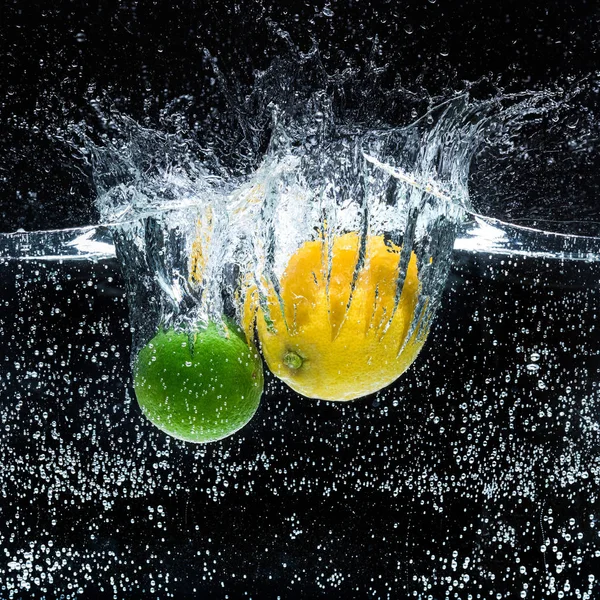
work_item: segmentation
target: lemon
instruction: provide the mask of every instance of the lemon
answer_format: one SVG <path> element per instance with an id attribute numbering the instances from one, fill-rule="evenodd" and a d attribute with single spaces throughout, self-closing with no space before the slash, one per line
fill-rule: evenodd
<path id="1" fill-rule="evenodd" d="M 261 305 L 256 288 L 249 288 L 244 303 L 244 327 L 249 337 L 255 324 L 263 355 L 271 371 L 298 393 L 308 397 L 327 400 L 351 400 L 380 390 L 398 378 L 414 361 L 424 342 L 427 332 L 415 333 L 407 340 L 420 292 L 420 287 L 415 253 L 411 254 L 400 297 L 396 306 L 396 294 L 400 248 L 386 244 L 382 236 L 368 236 L 366 243 L 365 261 L 357 274 L 353 291 L 352 286 L 359 256 L 359 234 L 348 233 L 334 238 L 330 248 L 328 242 L 321 239 L 306 242 L 292 255 L 280 279 L 279 298 L 272 284 L 267 286 L 266 300 Z"/>
<path id="2" fill-rule="evenodd" d="M 210 323 L 204 328 L 192 333 L 185 333 L 172 330 L 160 331 L 139 353 L 134 364 L 134 387 L 137 399 L 144 415 L 155 425 L 164 432 L 179 439 L 199 443 L 215 441 L 229 436 L 247 424 L 257 410 L 263 389 L 262 361 L 256 350 L 248 345 L 243 332 L 233 321 L 226 319 L 220 324 Z"/>

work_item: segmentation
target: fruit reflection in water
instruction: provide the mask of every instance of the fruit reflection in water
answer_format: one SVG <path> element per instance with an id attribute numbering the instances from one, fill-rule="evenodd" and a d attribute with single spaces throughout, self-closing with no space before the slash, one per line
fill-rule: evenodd
<path id="1" fill-rule="evenodd" d="M 329 242 L 321 239 L 305 242 L 291 257 L 280 279 L 280 298 L 272 284 L 267 285 L 266 301 L 261 304 L 256 286 L 247 289 L 244 306 L 244 326 L 250 338 L 255 323 L 263 355 L 272 372 L 297 392 L 307 397 L 328 400 L 351 400 L 377 391 L 392 383 L 412 364 L 423 344 L 426 334 L 416 332 L 407 340 L 420 292 L 416 255 L 412 252 L 400 296 L 396 304 L 400 248 L 385 242 L 383 236 L 369 236 L 366 241 L 364 264 L 357 269 L 361 239 L 357 233 L 348 233 L 334 238 L 329 249 Z"/>

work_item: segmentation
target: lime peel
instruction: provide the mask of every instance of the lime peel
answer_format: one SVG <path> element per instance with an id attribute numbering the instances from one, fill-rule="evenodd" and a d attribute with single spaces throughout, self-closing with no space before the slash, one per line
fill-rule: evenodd
<path id="1" fill-rule="evenodd" d="M 139 353 L 134 364 L 134 387 L 138 402 L 145 416 L 156 426 L 167 434 L 182 440 L 198 443 L 204 443 L 222 439 L 234 433 L 247 424 L 257 410 L 264 385 L 262 362 L 255 348 L 248 345 L 244 333 L 232 320 L 225 318 L 222 324 L 209 323 L 206 327 L 190 334 L 173 330 L 161 330 Z"/>

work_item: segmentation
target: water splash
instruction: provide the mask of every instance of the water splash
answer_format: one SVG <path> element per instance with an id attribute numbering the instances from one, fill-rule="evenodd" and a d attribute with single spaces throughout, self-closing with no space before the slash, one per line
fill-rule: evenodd
<path id="1" fill-rule="evenodd" d="M 478 82 L 447 100 L 415 95 L 400 87 L 384 93 L 380 82 L 385 73 L 375 68 L 327 74 L 316 49 L 293 58 L 277 59 L 269 69 L 256 73 L 253 90 L 244 96 L 215 65 L 216 81 L 229 109 L 209 123 L 208 130 L 185 129 L 192 99 L 183 98 L 161 113 L 161 130 L 139 124 L 113 110 L 103 114 L 98 107 L 99 131 L 73 127 L 92 165 L 103 227 L 74 233 L 7 235 L 2 256 L 81 258 L 111 254 L 111 236 L 124 267 L 140 344 L 161 324 L 187 327 L 191 322 L 211 319 L 223 311 L 233 312 L 242 274 L 249 274 L 260 287 L 265 279 L 276 284 L 291 254 L 306 240 L 322 234 L 331 238 L 346 231 L 360 231 L 363 243 L 367 235 L 381 234 L 403 249 L 398 287 L 401 291 L 404 268 L 411 251 L 417 252 L 423 295 L 414 325 L 425 308 L 433 315 L 445 281 L 453 250 L 595 261 L 600 253 L 596 239 L 559 235 L 569 224 L 559 218 L 564 210 L 573 211 L 578 198 L 590 198 L 598 179 L 591 174 L 551 209 L 560 223 L 548 223 L 548 209 L 533 200 L 551 185 L 561 183 L 556 150 L 564 146 L 566 165 L 562 184 L 572 184 L 576 164 L 591 172 L 597 158 L 592 149 L 600 120 L 595 119 L 598 89 L 594 76 L 552 90 L 506 94 Z M 194 242 L 211 215 L 211 237 L 203 249 L 203 277 L 193 282 Z M 547 163 L 550 156 L 559 173 L 541 186 L 526 186 L 532 164 Z M 595 207 L 582 205 L 574 231 L 595 231 Z M 545 233 L 492 218 L 497 215 L 515 216 L 523 224 L 556 226 L 557 233 Z M 505 181 L 514 182 L 514 191 L 506 198 Z M 390 126 L 392 119 L 404 119 L 406 125 Z"/>
<path id="2" fill-rule="evenodd" d="M 419 118 L 399 127 L 387 125 L 380 106 L 369 120 L 349 95 L 364 97 L 378 89 L 378 70 L 326 73 L 316 48 L 291 60 L 277 59 L 268 70 L 257 73 L 253 90 L 242 102 L 215 65 L 216 75 L 231 112 L 219 121 L 227 127 L 217 136 L 206 133 L 195 138 L 184 135 L 181 125 L 184 120 L 176 111 L 163 116 L 163 122 L 177 125 L 173 134 L 144 127 L 117 113 L 110 113 L 110 132 L 97 143 L 87 138 L 98 194 L 97 206 L 104 222 L 116 226 L 115 247 L 123 265 L 137 334 L 136 347 L 145 342 L 159 325 L 188 328 L 194 322 L 211 320 L 224 312 L 238 312 L 241 284 L 250 278 L 260 291 L 263 304 L 270 285 L 277 291 L 281 275 L 292 254 L 307 240 L 323 235 L 328 241 L 348 231 L 360 232 L 363 254 L 359 254 L 356 270 L 362 269 L 367 236 L 382 235 L 401 249 L 396 299 L 399 299 L 410 254 L 416 253 L 422 292 L 410 331 L 431 321 L 441 298 L 459 230 L 466 231 L 458 248 L 499 250 L 501 244 L 488 244 L 480 224 L 487 218 L 477 214 L 482 193 L 470 194 L 474 163 L 479 178 L 491 149 L 500 150 L 503 156 L 522 151 L 518 137 L 568 111 L 592 84 L 579 82 L 567 90 L 492 95 L 478 100 L 483 83 L 432 106 Z M 415 114 L 415 97 L 400 89 L 382 99 L 396 104 L 395 113 Z M 517 243 L 507 251 L 536 252 Z M 592 247 L 578 253 L 593 257 L 596 247 Z M 561 242 L 548 245 L 560 255 Z M 502 240 L 524 238 L 511 233 Z M 210 221 L 210 232 L 201 229 Z"/>

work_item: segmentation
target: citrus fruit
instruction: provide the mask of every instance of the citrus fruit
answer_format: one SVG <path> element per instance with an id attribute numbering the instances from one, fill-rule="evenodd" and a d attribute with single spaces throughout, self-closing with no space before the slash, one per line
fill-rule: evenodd
<path id="1" fill-rule="evenodd" d="M 263 389 L 262 361 L 256 350 L 248 345 L 242 330 L 229 319 L 225 319 L 221 324 L 210 323 L 204 328 L 192 333 L 185 333 L 172 330 L 160 331 L 137 355 L 134 367 L 134 388 L 138 402 L 145 416 L 160 429 L 171 436 L 187 441 L 200 443 L 218 440 L 229 436 L 247 424 L 257 410 Z"/>
<path id="2" fill-rule="evenodd" d="M 322 239 L 305 242 L 291 257 L 279 281 L 279 298 L 272 284 L 267 284 L 265 298 L 260 302 L 256 287 L 248 289 L 244 304 L 244 328 L 250 337 L 254 321 L 264 358 L 272 372 L 296 391 L 307 397 L 329 400 L 351 400 L 377 391 L 390 384 L 404 372 L 415 359 L 424 342 L 427 332 L 419 328 L 407 339 L 417 304 L 420 288 L 415 253 L 411 254 L 400 297 L 396 302 L 400 248 L 387 244 L 382 236 L 367 237 L 364 263 L 357 269 L 360 239 L 358 233 L 348 233 L 334 238 L 331 244 Z"/>

